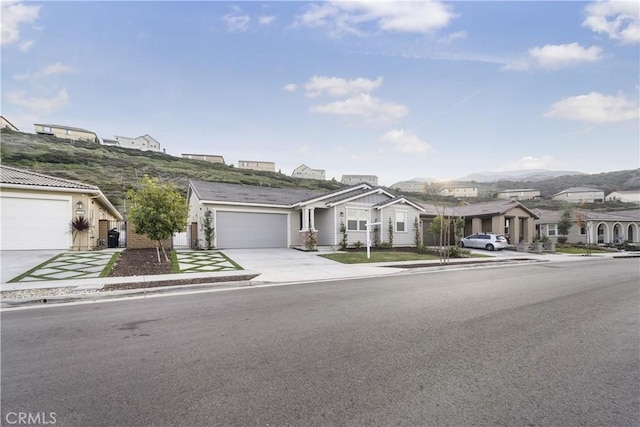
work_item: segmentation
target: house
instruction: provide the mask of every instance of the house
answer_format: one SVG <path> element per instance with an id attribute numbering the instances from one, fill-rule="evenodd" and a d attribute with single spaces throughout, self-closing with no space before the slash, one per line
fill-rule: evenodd
<path id="1" fill-rule="evenodd" d="M 191 180 L 187 194 L 191 224 L 197 223 L 198 239 L 204 240 L 203 224 L 206 211 L 211 210 L 215 234 L 214 245 L 218 248 L 267 248 L 304 246 L 310 230 L 316 234 L 318 246 L 338 247 L 343 237 L 340 227 L 344 224 L 348 245 L 367 242 L 367 223 L 379 223 L 379 233 L 380 242 L 388 241 L 388 224 L 393 225 L 393 246 L 415 246 L 414 224 L 419 218 L 424 209 L 406 198 L 396 196 L 384 189 L 364 184 L 348 187 L 328 193 L 321 193 L 308 190 L 265 187 Z"/>
<path id="2" fill-rule="evenodd" d="M 406 192 L 420 193 L 424 193 L 428 187 L 428 183 L 421 181 L 410 180 L 408 181 L 403 181 L 395 183 L 391 185 L 391 189 Z"/>
<path id="3" fill-rule="evenodd" d="M 605 197 L 605 201 L 618 201 L 628 203 L 633 203 L 640 204 L 640 191 L 636 190 L 634 191 L 614 191 Z"/>
<path id="4" fill-rule="evenodd" d="M 447 187 L 449 188 L 444 188 L 438 193 L 443 196 L 449 196 L 465 198 L 466 197 L 478 197 L 478 191 L 477 187 Z"/>
<path id="5" fill-rule="evenodd" d="M 551 197 L 552 199 L 571 203 L 583 203 L 604 202 L 604 191 L 598 189 L 578 187 L 572 187 L 555 194 Z"/>
<path id="6" fill-rule="evenodd" d="M 378 177 L 374 175 L 342 175 L 341 182 L 342 184 L 351 185 L 356 185 L 364 183 L 368 184 L 375 187 L 378 186 Z"/>
<path id="7" fill-rule="evenodd" d="M 238 168 L 243 169 L 247 169 L 259 171 L 275 172 L 275 162 L 256 161 L 240 160 L 238 162 Z"/>
<path id="8" fill-rule="evenodd" d="M 321 169 L 313 169 L 309 167 L 304 164 L 302 164 L 293 170 L 293 172 L 291 177 L 302 178 L 321 180 L 325 180 L 325 176 L 326 174 L 325 170 Z"/>
<path id="9" fill-rule="evenodd" d="M 9 129 L 13 131 L 18 131 L 18 128 L 14 125 L 8 120 L 3 116 L 0 116 L 0 128 L 5 129 Z"/>
<path id="10" fill-rule="evenodd" d="M 162 152 L 161 147 L 159 142 L 149 135 L 147 134 L 135 138 L 131 138 L 122 136 L 115 136 L 115 140 L 118 144 L 112 144 L 113 140 L 108 140 L 107 139 L 108 143 L 102 142 L 108 145 L 114 145 L 122 148 L 137 149 L 143 151 L 147 151 Z"/>
<path id="11" fill-rule="evenodd" d="M 195 160 L 199 160 L 208 162 L 212 163 L 216 163 L 225 164 L 225 162 L 223 156 L 219 155 L 196 154 L 182 154 L 181 156 L 188 159 Z"/>
<path id="12" fill-rule="evenodd" d="M 122 216 L 102 193 L 98 187 L 29 171 L 0 165 L 0 202 L 1 250 L 68 250 L 73 247 L 86 250 L 98 246 L 98 240 L 106 231 L 100 232 L 99 227 L 100 220 L 122 220 Z M 83 217 L 89 221 L 90 227 L 88 232 L 76 237 L 75 242 L 70 231 L 70 224 L 76 217 Z"/>
<path id="13" fill-rule="evenodd" d="M 428 230 L 433 219 L 438 216 L 453 217 L 465 217 L 465 223 L 463 235 L 467 235 L 485 232 L 505 235 L 511 244 L 524 243 L 531 243 L 535 235 L 535 221 L 538 217 L 536 213 L 515 200 L 497 200 L 486 202 L 469 204 L 453 207 L 423 206 L 426 211 L 422 214 L 423 230 L 423 239 L 426 245 L 433 244 L 434 238 L 428 235 Z"/>
<path id="14" fill-rule="evenodd" d="M 498 193 L 497 197 L 502 199 L 517 200 L 540 200 L 540 191 L 533 189 L 512 189 L 510 190 L 505 190 Z"/>
<path id="15" fill-rule="evenodd" d="M 602 212 L 580 209 L 573 210 L 572 215 L 573 224 L 570 228 L 567 237 L 567 242 L 574 243 L 617 244 L 628 242 L 636 244 L 640 243 L 639 233 L 640 229 L 640 208 L 633 210 Z M 546 238 L 556 242 L 559 236 L 558 226 L 564 211 L 538 210 L 539 217 L 535 222 L 537 235 L 541 238 Z"/>
<path id="16" fill-rule="evenodd" d="M 67 139 L 77 141 L 85 141 L 99 143 L 99 139 L 96 133 L 92 131 L 80 128 L 53 124 L 34 124 L 36 134 L 51 135 L 63 139 Z"/>

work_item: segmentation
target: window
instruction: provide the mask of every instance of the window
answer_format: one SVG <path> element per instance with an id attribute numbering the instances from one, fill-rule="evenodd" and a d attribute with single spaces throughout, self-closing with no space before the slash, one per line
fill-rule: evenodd
<path id="1" fill-rule="evenodd" d="M 347 231 L 366 231 L 366 224 L 368 220 L 369 212 L 365 209 L 347 209 Z"/>
<path id="2" fill-rule="evenodd" d="M 407 230 L 406 224 L 407 218 L 407 212 L 405 211 L 395 211 L 396 225 L 396 232 L 406 232 Z"/>
<path id="3" fill-rule="evenodd" d="M 550 236 L 557 236 L 557 224 L 549 224 L 548 226 L 547 235 Z"/>

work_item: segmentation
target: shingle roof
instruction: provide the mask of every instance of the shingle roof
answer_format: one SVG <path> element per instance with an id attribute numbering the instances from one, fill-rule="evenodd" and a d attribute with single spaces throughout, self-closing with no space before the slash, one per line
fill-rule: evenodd
<path id="1" fill-rule="evenodd" d="M 51 127 L 51 128 L 66 129 L 77 131 L 90 133 L 95 134 L 95 132 L 86 129 L 68 126 L 63 125 L 49 124 L 42 124 L 37 123 L 33 124 L 36 126 Z"/>
<path id="2" fill-rule="evenodd" d="M 459 215 L 464 216 L 477 216 L 497 214 L 503 214 L 514 208 L 519 207 L 535 216 L 536 214 L 517 201 L 511 200 L 496 200 L 493 201 L 477 203 L 461 206 L 454 208 L 455 212 Z"/>
<path id="3" fill-rule="evenodd" d="M 98 187 L 68 180 L 45 175 L 29 171 L 14 168 L 3 165 L 0 165 L 0 182 L 3 184 L 7 184 L 33 186 L 60 188 L 69 188 L 99 191 Z"/>
<path id="4" fill-rule="evenodd" d="M 579 212 L 583 214 L 587 219 L 594 221 L 640 221 L 640 208 L 636 209 L 621 211 L 603 212 L 580 209 L 576 209 L 572 211 L 572 218 L 575 218 L 575 214 Z M 557 210 L 536 210 L 539 218 L 536 222 L 537 224 L 542 223 L 556 223 L 560 221 L 563 211 Z"/>
<path id="5" fill-rule="evenodd" d="M 323 194 L 312 190 L 264 187 L 240 184 L 198 181 L 191 180 L 190 185 L 200 200 L 239 203 L 276 205 L 287 206 L 292 205 L 300 201 L 317 197 Z"/>

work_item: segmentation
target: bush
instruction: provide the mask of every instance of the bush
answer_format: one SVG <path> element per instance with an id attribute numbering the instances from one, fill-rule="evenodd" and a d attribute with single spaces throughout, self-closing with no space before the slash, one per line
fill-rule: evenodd
<path id="1" fill-rule="evenodd" d="M 566 243 L 568 239 L 567 238 L 566 236 L 559 236 L 557 239 L 557 243 L 562 244 Z"/>
<path id="2" fill-rule="evenodd" d="M 360 241 L 358 241 L 354 243 L 354 247 L 357 249 L 360 249 L 363 245 L 364 244 Z"/>
<path id="3" fill-rule="evenodd" d="M 388 242 L 380 242 L 378 246 L 378 248 L 383 249 L 392 249 L 392 244 Z"/>

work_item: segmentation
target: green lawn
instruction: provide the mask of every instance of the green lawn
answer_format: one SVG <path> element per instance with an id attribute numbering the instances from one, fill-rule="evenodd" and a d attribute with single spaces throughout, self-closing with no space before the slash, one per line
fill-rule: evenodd
<path id="1" fill-rule="evenodd" d="M 587 254 L 587 250 L 585 248 L 571 247 L 564 247 L 560 248 L 556 247 L 556 252 L 560 253 L 571 254 L 582 255 Z M 596 255 L 604 252 L 597 249 L 592 249 L 590 254 Z"/>
<path id="2" fill-rule="evenodd" d="M 344 264 L 365 263 L 390 262 L 401 261 L 428 260 L 438 260 L 439 257 L 431 255 L 408 252 L 391 252 L 371 251 L 371 259 L 367 259 L 366 251 L 360 252 L 348 252 L 327 254 L 319 255 L 324 257 Z"/>

